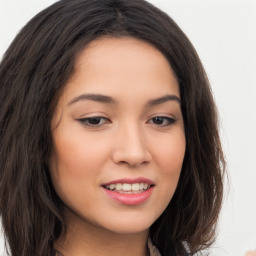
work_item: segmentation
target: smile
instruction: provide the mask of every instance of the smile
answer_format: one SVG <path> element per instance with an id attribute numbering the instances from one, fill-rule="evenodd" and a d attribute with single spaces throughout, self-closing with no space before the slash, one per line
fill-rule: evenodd
<path id="1" fill-rule="evenodd" d="M 104 186 L 105 188 L 109 190 L 119 192 L 117 193 L 128 194 L 136 194 L 141 193 L 153 186 L 147 183 L 135 183 L 131 184 L 127 183 L 118 183 L 116 184 L 111 184 Z"/>
<path id="2" fill-rule="evenodd" d="M 118 203 L 124 205 L 128 205 L 132 206 L 139 205 L 145 202 L 150 198 L 154 188 L 156 184 L 152 181 L 146 178 L 140 177 L 139 178 L 133 179 L 128 179 L 126 178 L 113 181 L 110 182 L 102 185 L 103 190 L 107 196 L 108 197 Z"/>

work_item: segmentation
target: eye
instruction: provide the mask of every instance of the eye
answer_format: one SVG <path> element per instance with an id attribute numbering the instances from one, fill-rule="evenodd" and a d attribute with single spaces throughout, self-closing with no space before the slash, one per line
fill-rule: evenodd
<path id="1" fill-rule="evenodd" d="M 151 118 L 148 122 L 148 123 L 156 125 L 162 127 L 169 126 L 175 123 L 177 121 L 173 118 L 164 116 L 158 116 Z"/>
<path id="2" fill-rule="evenodd" d="M 100 116 L 93 116 L 95 117 L 90 117 L 86 118 L 76 119 L 81 123 L 83 124 L 81 125 L 92 127 L 99 127 L 106 124 L 111 122 L 108 118 Z"/>

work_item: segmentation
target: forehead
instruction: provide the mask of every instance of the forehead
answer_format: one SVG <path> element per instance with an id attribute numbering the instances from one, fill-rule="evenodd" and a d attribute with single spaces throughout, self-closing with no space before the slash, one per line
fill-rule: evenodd
<path id="1" fill-rule="evenodd" d="M 131 92 L 135 95 L 139 95 L 143 92 L 144 96 L 148 93 L 157 93 L 162 96 L 168 90 L 173 93 L 179 95 L 179 88 L 176 77 L 168 61 L 160 51 L 150 44 L 140 40 L 130 37 L 123 37 L 119 38 L 111 37 L 105 37 L 93 41 L 84 48 L 82 52 L 78 55 L 75 66 L 75 71 L 69 82 L 66 86 L 65 91 L 79 94 L 81 90 L 92 93 L 101 93 L 114 95 L 121 92 L 126 93 Z"/>
<path id="2" fill-rule="evenodd" d="M 88 44 L 85 48 L 79 55 L 76 62 L 76 71 L 84 65 L 90 65 L 92 68 L 94 64 L 99 68 L 102 63 L 103 69 L 114 67 L 118 70 L 124 67 L 128 68 L 132 66 L 133 67 L 138 67 L 141 71 L 143 67 L 149 71 L 154 68 L 162 64 L 162 68 L 167 68 L 170 73 L 175 76 L 175 75 L 169 63 L 162 53 L 154 46 L 147 42 L 131 37 L 104 37 L 95 40 Z"/>

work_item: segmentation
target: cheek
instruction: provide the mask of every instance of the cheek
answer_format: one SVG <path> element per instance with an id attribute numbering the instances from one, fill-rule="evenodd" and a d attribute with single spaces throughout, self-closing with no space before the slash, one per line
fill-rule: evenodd
<path id="1" fill-rule="evenodd" d="M 83 136 L 83 133 L 73 132 L 72 134 L 68 132 L 57 133 L 54 139 L 55 143 L 55 158 L 58 166 L 56 170 L 63 172 L 64 170 L 73 176 L 87 175 L 91 172 L 94 173 L 98 170 L 97 166 L 102 163 L 106 157 L 107 151 L 104 149 L 107 147 L 106 143 L 102 144 L 100 140 L 94 140 L 92 136 Z"/>
<path id="2" fill-rule="evenodd" d="M 96 188 L 98 183 L 97 177 L 107 158 L 106 143 L 103 146 L 100 141 L 96 141 L 90 136 L 85 137 L 83 134 L 76 132 L 72 133 L 63 131 L 59 129 L 58 133 L 54 134 L 55 150 L 51 160 L 51 176 L 56 191 L 61 198 L 68 203 L 71 199 L 73 197 L 84 193 L 84 189 L 88 187 L 88 194 L 91 190 L 90 188 Z"/>
<path id="3" fill-rule="evenodd" d="M 170 176 L 174 175 L 174 176 L 180 173 L 182 167 L 185 151 L 185 146 L 184 148 L 170 147 L 171 148 L 166 148 L 166 150 L 163 149 L 158 151 L 159 157 L 159 165 L 161 166 L 161 170 L 164 175 L 170 175 Z"/>
<path id="4" fill-rule="evenodd" d="M 161 170 L 164 175 L 168 175 L 172 176 L 173 175 L 175 176 L 180 173 L 183 162 L 184 156 L 185 155 L 186 143 L 184 132 L 181 130 L 175 133 L 174 133 L 162 140 L 158 140 L 158 143 L 155 143 L 155 159 L 157 159 L 157 162 L 160 167 L 161 165 Z"/>
<path id="5" fill-rule="evenodd" d="M 163 140 L 158 142 L 157 146 L 155 148 L 155 158 L 159 167 L 158 169 L 159 173 L 159 185 L 161 182 L 161 186 L 159 188 L 159 192 L 161 195 L 161 197 L 166 204 L 167 205 L 171 199 L 176 189 L 179 179 L 184 158 L 186 145 L 184 133 L 180 132 L 173 136 L 167 140 Z"/>
<path id="6" fill-rule="evenodd" d="M 85 204 L 90 205 L 87 199 L 93 197 L 93 192 L 98 185 L 97 177 L 100 170 L 100 167 L 104 161 L 103 156 L 99 152 L 102 148 L 99 144 L 91 143 L 84 138 L 75 134 L 69 134 L 69 136 L 65 136 L 65 134 L 58 134 L 55 138 L 55 150 L 51 160 L 51 176 L 55 190 L 63 202 L 70 207 L 80 211 L 75 206 Z M 84 195 L 86 189 L 86 196 L 78 196 L 80 195 Z M 102 156 L 101 160 L 98 156 Z"/>

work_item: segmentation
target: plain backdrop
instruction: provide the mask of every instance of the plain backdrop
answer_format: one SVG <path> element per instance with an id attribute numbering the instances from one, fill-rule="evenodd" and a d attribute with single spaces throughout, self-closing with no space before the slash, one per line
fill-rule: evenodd
<path id="1" fill-rule="evenodd" d="M 211 250 L 210 256 L 242 256 L 248 249 L 256 249 L 256 134 L 256 23 L 256 0 L 218 0 L 149 0 L 154 4 L 169 14 L 180 26 L 190 39 L 196 48 L 208 74 L 219 111 L 220 115 L 222 141 L 227 161 L 230 181 L 225 186 L 225 199 L 220 221 L 218 238 L 217 242 Z M 0 0 L 0 59 L 17 33 L 25 24 L 31 18 L 38 12 L 47 6 L 55 2 L 54 0 Z M 0 239 L 0 256 L 4 255 L 4 248 L 3 239 Z"/>

